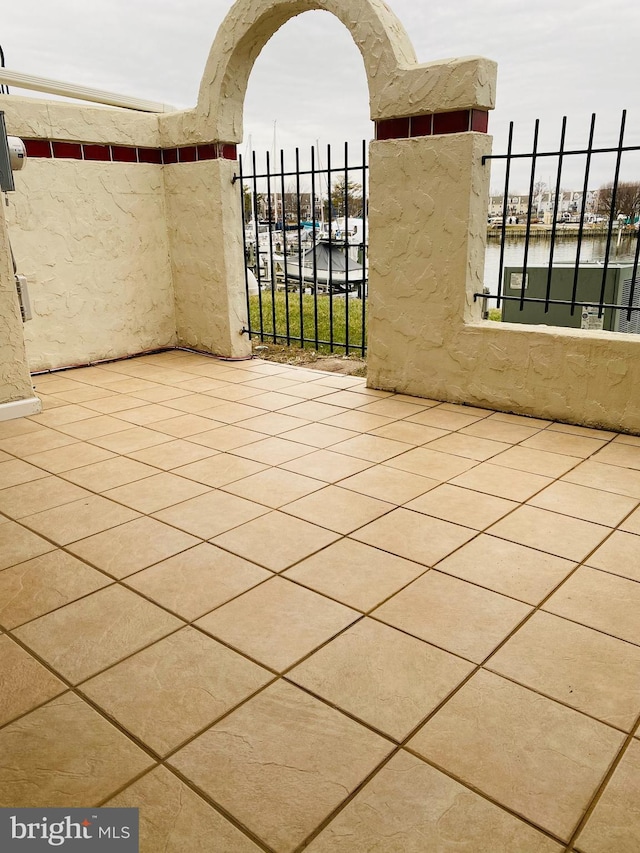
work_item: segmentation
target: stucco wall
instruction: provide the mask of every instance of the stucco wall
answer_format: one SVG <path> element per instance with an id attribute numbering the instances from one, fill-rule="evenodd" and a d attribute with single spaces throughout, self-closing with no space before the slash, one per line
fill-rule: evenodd
<path id="1" fill-rule="evenodd" d="M 481 164 L 482 155 L 489 150 L 491 139 L 478 133 L 372 143 L 370 154 L 370 304 L 368 384 L 372 387 L 599 427 L 640 433 L 640 343 L 637 336 L 481 321 L 481 301 L 473 302 L 473 294 L 481 292 L 489 173 Z"/>
<path id="2" fill-rule="evenodd" d="M 1 409 L 4 404 L 33 397 L 33 390 L 28 369 L 23 338 L 23 326 L 20 314 L 14 279 L 13 268 L 11 263 L 5 218 L 2 209 L 0 209 L 0 419 L 2 419 Z"/>
<path id="3" fill-rule="evenodd" d="M 15 178 L 16 188 L 6 209 L 9 233 L 19 271 L 27 277 L 35 316 L 25 327 L 25 338 L 31 371 L 121 356 L 176 343 L 174 300 L 165 207 L 163 167 L 152 164 L 30 158 Z M 159 145 L 156 116 L 53 102 L 32 101 L 11 96 L 0 98 L 0 109 L 5 109 L 8 133 L 25 137 L 151 147 Z"/>
<path id="4" fill-rule="evenodd" d="M 227 159 L 164 166 L 173 277 L 176 296 L 176 318 L 179 344 L 231 357 L 244 357 L 251 353 L 249 337 L 240 333 L 246 322 L 246 304 L 239 185 L 232 182 L 238 164 Z"/>

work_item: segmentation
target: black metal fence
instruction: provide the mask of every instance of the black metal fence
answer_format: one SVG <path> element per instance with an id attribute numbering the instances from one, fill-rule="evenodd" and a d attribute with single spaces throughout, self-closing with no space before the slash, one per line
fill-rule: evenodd
<path id="1" fill-rule="evenodd" d="M 531 147 L 524 154 L 514 151 L 514 125 L 510 124 L 506 153 L 483 157 L 483 165 L 490 161 L 504 169 L 504 183 L 488 219 L 488 253 L 493 261 L 487 267 L 484 292 L 475 295 L 502 310 L 501 320 L 640 333 L 640 278 L 638 274 L 640 249 L 640 146 L 625 143 L 627 115 L 623 112 L 615 145 L 595 145 L 596 116 L 592 114 L 586 144 L 567 145 L 567 118 L 562 121 L 559 144 L 544 149 L 540 144 L 540 121 L 535 122 Z M 517 195 L 513 188 L 519 182 L 529 186 L 523 195 Z M 573 182 L 572 192 L 562 190 L 566 181 Z M 493 243 L 492 237 L 499 238 L 499 255 Z"/>
<path id="2" fill-rule="evenodd" d="M 359 161 L 351 164 L 348 143 L 344 145 L 340 165 L 333 165 L 332 147 L 327 145 L 324 165 L 316 148 L 310 148 L 309 168 L 301 168 L 300 151 L 296 149 L 293 167 L 285 162 L 285 152 L 280 150 L 279 167 L 274 169 L 270 154 L 266 153 L 264 170 L 259 169 L 253 152 L 249 170 L 240 156 L 237 177 L 242 208 L 246 295 L 249 321 L 245 333 L 262 341 L 364 356 L 366 351 L 367 257 L 367 144 L 363 141 Z"/>

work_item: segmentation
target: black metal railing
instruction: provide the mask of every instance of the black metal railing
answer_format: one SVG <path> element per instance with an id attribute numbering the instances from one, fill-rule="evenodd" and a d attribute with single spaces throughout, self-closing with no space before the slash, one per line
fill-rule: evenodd
<path id="1" fill-rule="evenodd" d="M 499 253 L 491 243 L 497 227 L 489 217 L 488 248 L 492 255 L 492 269 L 486 273 L 484 293 L 475 293 L 473 298 L 495 303 L 504 320 L 640 333 L 640 278 L 638 274 L 640 253 L 640 145 L 625 144 L 626 117 L 626 110 L 622 115 L 615 145 L 595 146 L 596 115 L 592 115 L 586 145 L 567 146 L 567 118 L 562 120 L 558 145 L 543 150 L 540 144 L 540 124 L 536 119 L 530 150 L 523 154 L 514 152 L 514 125 L 510 123 L 506 153 L 483 156 L 483 164 L 491 161 L 504 167 L 501 209 L 498 214 Z M 514 191 L 514 169 L 520 169 L 516 180 L 528 184 L 528 192 L 519 197 Z M 541 180 L 555 165 L 555 177 L 546 184 Z M 563 182 L 574 181 L 575 190 L 567 193 L 563 189 Z M 603 181 L 605 169 L 611 180 Z"/>
<path id="2" fill-rule="evenodd" d="M 296 148 L 293 168 L 286 168 L 284 151 L 280 151 L 279 169 L 273 169 L 270 154 L 266 153 L 264 170 L 258 169 L 255 152 L 251 156 L 251 169 L 247 171 L 241 155 L 236 180 L 240 189 L 248 324 L 244 332 L 258 340 L 332 352 L 366 355 L 367 255 L 367 145 L 363 140 L 359 163 L 351 165 L 349 147 L 345 142 L 341 164 L 333 166 L 331 145 L 326 147 L 326 165 L 321 165 L 317 148 L 310 148 L 309 168 L 301 168 L 300 151 Z"/>

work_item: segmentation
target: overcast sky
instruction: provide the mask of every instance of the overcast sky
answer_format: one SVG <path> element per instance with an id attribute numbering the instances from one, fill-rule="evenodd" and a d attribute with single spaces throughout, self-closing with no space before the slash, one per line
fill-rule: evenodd
<path id="1" fill-rule="evenodd" d="M 428 3 L 423 0 L 390 0 L 389 4 L 409 34 L 420 62 L 479 54 L 498 61 L 497 108 L 489 119 L 496 152 L 504 150 L 509 120 L 515 121 L 517 147 L 529 146 L 535 117 L 541 120 L 541 144 L 558 145 L 562 115 L 568 115 L 568 144 L 581 147 L 586 143 L 591 112 L 598 113 L 596 139 L 599 144 L 616 144 L 622 109 L 627 108 L 627 144 L 640 144 L 640 108 L 638 104 L 640 5 L 636 0 L 474 0 L 451 0 Z M 93 5 L 79 0 L 6 0 L 0 21 L 0 42 L 9 69 L 160 101 L 185 109 L 195 104 L 204 66 L 217 29 L 232 4 L 226 0 L 114 0 Z M 260 153 L 274 144 L 289 151 L 297 145 L 305 152 L 317 142 L 325 160 L 327 142 L 341 153 L 345 139 L 359 151 L 359 142 L 372 136 L 363 63 L 347 29 L 327 12 L 307 12 L 286 24 L 268 43 L 254 66 L 245 103 L 245 140 L 239 151 L 246 155 L 250 146 Z M 640 159 L 629 154 L 622 178 L 640 175 Z M 606 179 L 604 162 L 594 172 Z"/>

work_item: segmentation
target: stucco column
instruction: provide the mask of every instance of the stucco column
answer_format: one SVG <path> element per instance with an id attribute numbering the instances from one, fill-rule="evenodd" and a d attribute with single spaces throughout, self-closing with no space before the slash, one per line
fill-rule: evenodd
<path id="1" fill-rule="evenodd" d="M 473 354 L 458 352 L 455 341 L 467 322 L 480 320 L 481 302 L 473 300 L 473 294 L 482 290 L 490 170 L 482 164 L 482 155 L 490 153 L 491 139 L 484 133 L 467 132 L 455 134 L 372 142 L 370 148 L 370 195 L 369 214 L 370 242 L 369 275 L 368 384 L 372 387 L 439 399 L 457 399 L 457 389 L 451 387 L 452 363 L 464 358 L 464 370 L 473 370 Z"/>
<path id="2" fill-rule="evenodd" d="M 238 164 L 233 160 L 217 159 L 165 167 L 165 179 L 168 221 L 176 302 L 178 344 L 230 358 L 248 357 L 252 351 L 248 336 L 241 333 L 247 324 L 241 209 L 238 184 L 232 183 Z"/>
<path id="3" fill-rule="evenodd" d="M 0 213 L 0 421 L 12 418 L 36 413 L 41 410 L 41 404 L 34 394 L 25 351 L 23 327 L 14 280 L 13 268 L 10 255 L 8 235 L 4 211 L 4 199 Z"/>

